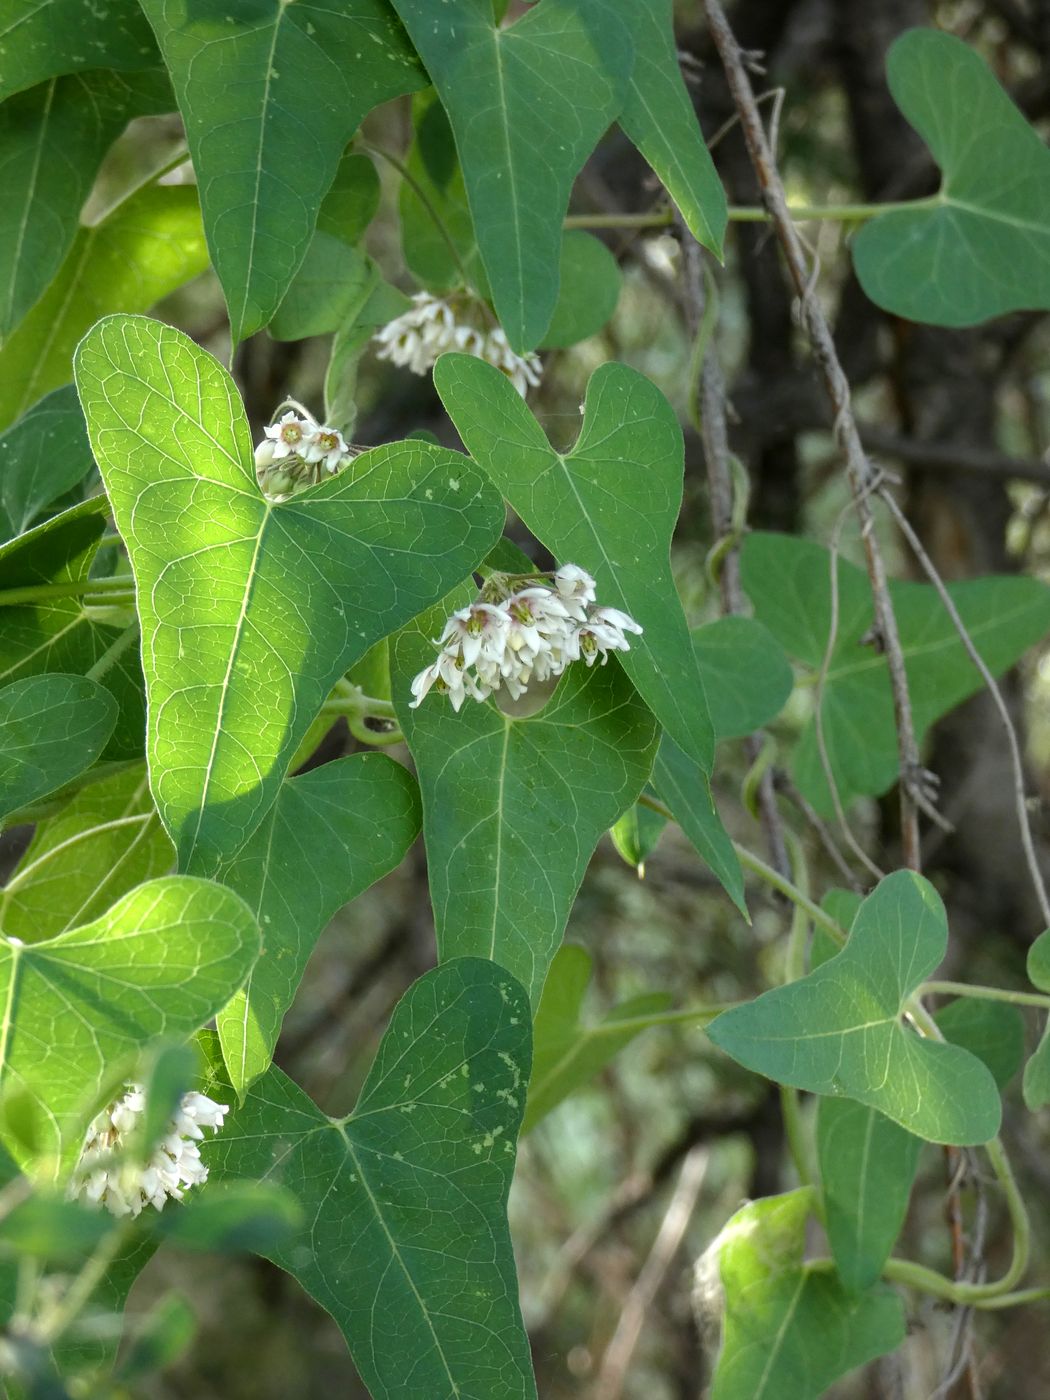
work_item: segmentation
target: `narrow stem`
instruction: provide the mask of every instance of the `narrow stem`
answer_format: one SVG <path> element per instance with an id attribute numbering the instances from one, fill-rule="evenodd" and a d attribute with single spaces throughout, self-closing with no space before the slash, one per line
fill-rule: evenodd
<path id="1" fill-rule="evenodd" d="M 97 682 L 110 670 L 128 648 L 134 644 L 139 634 L 139 623 L 137 618 L 118 635 L 110 646 L 86 673 L 86 678 Z"/>
<path id="2" fill-rule="evenodd" d="M 928 208 L 940 203 L 940 197 L 936 195 L 913 200 L 879 203 L 843 203 L 818 206 L 803 205 L 787 207 L 789 216 L 794 222 L 827 221 L 863 221 L 888 212 Z M 661 209 L 642 213 L 569 215 L 564 221 L 564 229 L 640 229 L 670 227 L 674 222 L 674 210 Z M 771 222 L 773 216 L 762 206 L 729 206 L 728 221 L 742 223 Z"/>
<path id="3" fill-rule="evenodd" d="M 69 1287 L 61 1300 L 51 1312 L 45 1316 L 34 1330 L 35 1340 L 44 1345 L 52 1344 L 66 1331 L 88 1302 L 125 1243 L 126 1230 L 115 1227 L 101 1242 Z"/>
<path id="4" fill-rule="evenodd" d="M 422 205 L 448 249 L 465 287 L 473 289 L 472 281 L 461 258 L 460 252 L 447 226 L 424 188 L 401 159 L 392 152 L 370 142 L 362 143 L 362 148 L 386 161 L 412 190 Z"/>
<path id="5" fill-rule="evenodd" d="M 1037 1006 L 1045 1009 L 1050 1008 L 1050 995 L 1011 990 L 980 985 L 973 985 L 950 981 L 930 981 L 922 984 L 918 994 L 923 997 L 929 994 L 962 997 L 984 1000 L 1006 1002 L 1011 1004 Z"/>
<path id="6" fill-rule="evenodd" d="M 354 697 L 344 696 L 330 698 L 320 707 L 323 715 L 363 717 L 392 720 L 397 719 L 392 702 L 364 695 Z"/>
<path id="7" fill-rule="evenodd" d="M 119 601 L 134 601 L 135 596 L 133 582 L 128 576 L 24 586 L 0 591 L 0 607 L 19 606 L 54 599 L 84 597 L 88 595 L 102 597 L 108 602 Z"/>

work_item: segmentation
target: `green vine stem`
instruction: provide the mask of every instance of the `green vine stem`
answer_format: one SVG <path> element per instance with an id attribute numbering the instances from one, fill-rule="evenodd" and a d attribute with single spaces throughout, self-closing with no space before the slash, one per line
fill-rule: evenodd
<path id="1" fill-rule="evenodd" d="M 789 214 L 795 222 L 825 221 L 861 222 L 888 212 L 929 208 L 941 202 L 938 195 L 913 200 L 870 204 L 860 203 L 831 204 L 822 206 L 789 206 Z M 659 209 L 650 212 L 621 214 L 584 214 L 567 216 L 563 226 L 567 229 L 642 229 L 670 227 L 674 222 L 674 212 L 669 209 Z M 744 223 L 771 222 L 771 215 L 761 206 L 729 206 L 728 221 Z"/>
<path id="2" fill-rule="evenodd" d="M 0 607 L 22 606 L 55 599 L 83 597 L 89 602 L 97 597 L 110 604 L 117 602 L 135 602 L 134 580 L 127 576 L 116 576 L 99 579 L 87 579 L 57 583 L 30 585 L 0 591 Z"/>
<path id="3" fill-rule="evenodd" d="M 992 987 L 980 984 L 968 984 L 950 981 L 930 981 L 923 984 L 919 990 L 920 995 L 925 996 L 929 994 L 970 998 L 1003 1002 L 1017 1005 L 1034 1006 L 1044 1009 L 1050 1008 L 1050 995 Z"/>

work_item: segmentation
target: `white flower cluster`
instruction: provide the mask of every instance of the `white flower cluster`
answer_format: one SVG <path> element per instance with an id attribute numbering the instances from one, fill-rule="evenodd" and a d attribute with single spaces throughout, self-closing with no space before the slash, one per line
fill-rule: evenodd
<path id="1" fill-rule="evenodd" d="M 457 350 L 481 358 L 506 374 L 522 397 L 540 382 L 542 365 L 534 352 L 522 356 L 512 350 L 502 328 L 484 326 L 487 309 L 478 299 L 461 294 L 444 300 L 422 291 L 412 297 L 412 308 L 384 326 L 374 337 L 380 346 L 376 356 L 424 375 L 443 352 Z"/>
<path id="2" fill-rule="evenodd" d="M 351 460 L 354 454 L 337 429 L 318 423 L 306 409 L 297 403 L 279 419 L 265 428 L 264 437 L 255 450 L 255 465 L 260 488 L 275 500 L 284 500 L 295 491 L 317 483 L 326 474 L 335 474 Z"/>
<path id="3" fill-rule="evenodd" d="M 436 661 L 413 678 L 411 708 L 417 707 L 432 688 L 447 695 L 457 713 L 467 696 L 481 703 L 502 688 L 517 700 L 533 680 L 540 682 L 560 675 L 571 662 L 582 659 L 588 667 L 599 659 L 604 666 L 610 651 L 629 651 L 625 633 L 641 634 L 643 629 L 626 614 L 613 608 L 596 607 L 595 581 L 583 568 L 567 563 L 550 576 L 554 588 L 534 584 L 506 594 L 510 578 L 494 574 L 477 602 L 452 614 L 435 644 L 441 648 Z"/>
<path id="4" fill-rule="evenodd" d="M 186 1189 L 206 1182 L 209 1173 L 201 1160 L 198 1144 L 204 1137 L 204 1128 L 219 1132 L 229 1108 L 197 1092 L 185 1093 L 145 1166 L 126 1159 L 126 1151 L 145 1108 L 145 1092 L 139 1084 L 128 1084 L 125 1093 L 92 1121 L 70 1187 L 70 1197 L 101 1206 L 115 1216 L 138 1216 L 147 1204 L 160 1211 L 169 1197 L 180 1201 Z"/>

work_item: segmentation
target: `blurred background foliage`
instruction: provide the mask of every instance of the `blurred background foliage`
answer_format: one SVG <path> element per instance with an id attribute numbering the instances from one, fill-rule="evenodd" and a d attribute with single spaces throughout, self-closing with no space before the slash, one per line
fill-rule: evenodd
<path id="1" fill-rule="evenodd" d="M 511 1207 L 525 1311 L 544 1400 L 690 1400 L 701 1393 L 711 1360 L 690 1305 L 691 1264 L 743 1199 L 791 1188 L 777 1089 L 719 1056 L 697 1027 L 646 1030 L 584 1090 L 559 1106 L 523 1141 Z M 830 221 L 805 226 L 869 447 L 901 480 L 901 498 L 945 577 L 1025 570 L 1050 581 L 1050 317 L 1025 312 L 964 332 L 923 327 L 885 316 L 864 297 L 850 271 L 848 224 Z M 730 15 L 741 43 L 757 55 L 791 203 L 810 205 L 918 197 L 936 187 L 936 169 L 886 91 L 883 56 L 896 35 L 911 26 L 937 24 L 975 46 L 1044 136 L 1050 123 L 1050 2 L 1040 0 L 737 0 Z M 749 928 L 673 826 L 637 872 L 604 840 L 587 877 L 567 933 L 594 958 L 588 1017 L 644 991 L 671 990 L 676 1007 L 754 996 L 781 958 L 789 912 L 759 887 L 749 888 Z M 734 415 L 733 446 L 751 477 L 751 525 L 827 539 L 848 497 L 821 389 L 809 365 L 769 228 L 737 222 L 728 239 L 718 335 Z M 156 1400 L 276 1400 L 276 1396 L 365 1397 L 335 1325 L 274 1267 L 257 1259 L 201 1259 L 166 1251 L 150 1264 L 131 1297 L 132 1317 L 172 1287 L 185 1294 L 198 1317 L 198 1344 L 141 1391 Z M 926 870 L 946 899 L 953 936 L 946 975 L 997 983 L 1023 979 L 1026 944 L 1039 927 L 1016 841 L 1006 747 L 987 696 L 977 696 L 937 726 L 927 752 L 953 834 L 927 833 Z M 396 999 L 435 959 L 422 848 L 342 914 L 321 941 L 279 1045 L 276 1060 L 330 1113 L 349 1111 Z M 606 359 L 620 359 L 652 377 L 685 416 L 689 346 L 675 230 L 610 228 L 601 235 L 625 274 L 617 312 L 599 337 L 544 356 L 544 383 L 529 401 L 556 444 L 573 440 L 588 374 Z M 758 203 L 749 164 L 715 54 L 691 2 L 678 7 L 680 45 L 692 92 L 733 205 Z M 262 333 L 239 347 L 233 364 L 257 435 L 287 394 L 321 412 L 327 341 L 276 342 Z M 1030 1400 L 1050 1394 L 1045 1303 L 1012 1314 L 982 1313 L 976 1322 L 984 1394 Z M 834 1396 L 911 1399 L 970 1392 L 938 1389 L 954 1318 L 931 1301 L 918 1302 L 904 1351 L 838 1384 Z M 357 441 L 368 445 L 422 430 L 454 441 L 431 382 L 365 356 L 359 371 Z M 579 179 L 571 213 L 604 216 L 662 208 L 662 193 L 624 137 L 610 132 Z M 719 601 L 704 572 L 710 537 L 701 444 L 686 428 L 686 498 L 673 559 L 691 622 L 717 617 Z M 1046 849 L 1050 767 L 1050 654 L 1034 652 L 1006 688 L 1027 740 L 1037 833 Z M 1017 1078 L 1006 1091 L 1005 1137 L 1033 1209 L 1036 1260 L 1050 1259 L 1046 1118 L 1023 1112 Z M 90 218 L 179 149 L 177 118 L 138 119 L 108 156 L 86 214 Z M 950 1270 L 943 1153 L 927 1146 L 900 1251 Z M 209 272 L 155 310 L 225 360 L 230 342 L 219 285 Z M 382 167 L 383 200 L 365 242 L 391 282 L 414 291 L 400 254 L 397 173 Z M 731 833 L 755 846 L 759 830 L 740 795 L 747 764 L 742 742 L 722 747 L 716 798 Z M 854 825 L 885 867 L 896 863 L 894 803 L 860 804 Z M 364 135 L 377 145 L 403 152 L 412 133 L 408 98 L 369 116 Z M 972 1188 L 963 1204 L 985 1230 L 988 1272 L 1001 1270 L 1009 1244 L 994 1199 L 974 1201 Z M 805 843 L 814 890 L 840 881 L 818 838 L 785 793 L 784 816 Z M 772 730 L 781 762 L 809 713 L 809 692 L 800 688 Z M 340 721 L 310 763 L 326 761 L 359 747 Z M 885 545 L 900 577 L 910 566 L 884 520 Z M 15 832 L 3 848 L 8 870 L 20 845 Z M 846 528 L 843 552 L 858 558 L 857 540 Z M 164 178 L 193 179 L 184 166 Z"/>

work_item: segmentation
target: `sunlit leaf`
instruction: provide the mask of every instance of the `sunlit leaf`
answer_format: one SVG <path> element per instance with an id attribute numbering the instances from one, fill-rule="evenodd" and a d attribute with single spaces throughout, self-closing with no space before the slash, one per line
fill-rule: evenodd
<path id="1" fill-rule="evenodd" d="M 223 1132 L 203 1148 L 213 1177 L 275 1181 L 291 1191 L 303 1209 L 307 1227 L 267 1255 L 293 1275 L 331 1313 L 345 1334 L 356 1366 L 374 1400 L 426 1400 L 457 1395 L 474 1400 L 532 1400 L 535 1394 L 528 1343 L 521 1320 L 506 1208 L 530 1062 L 530 1011 L 524 992 L 504 970 L 487 961 L 462 958 L 430 972 L 413 985 L 394 1012 L 354 1112 L 348 1118 L 332 1120 L 275 1067 L 251 1088 L 243 1105 L 232 1110 Z M 215 1046 L 216 1083 L 211 1092 L 226 1093 Z"/>
<path id="2" fill-rule="evenodd" d="M 880 307 L 910 319 L 945 326 L 969 326 L 1018 308 L 1050 308 L 1050 153 L 977 53 L 954 35 L 932 29 L 913 29 L 898 37 L 887 55 L 887 78 L 897 105 L 928 146 L 943 175 L 939 195 L 910 209 L 890 211 L 867 222 L 852 243 L 854 264 L 863 289 Z"/>
<path id="3" fill-rule="evenodd" d="M 512 346 L 521 352 L 539 344 L 550 323 L 557 297 L 563 221 L 573 181 L 602 134 L 621 110 L 632 61 L 631 42 L 613 10 L 601 0 L 542 0 L 509 27 L 499 27 L 490 6 L 473 0 L 446 0 L 437 18 L 431 0 L 393 0 L 440 96 L 454 132 L 476 235 L 499 319 Z"/>
<path id="4" fill-rule="evenodd" d="M 511 718 L 491 703 L 468 702 L 457 715 L 445 697 L 433 692 L 417 710 L 409 707 L 411 677 L 432 661 L 446 606 L 422 616 L 396 640 L 392 670 L 394 703 L 417 768 L 421 787 L 429 882 L 441 959 L 470 955 L 491 958 L 510 970 L 537 1000 L 588 863 L 599 838 L 640 791 L 650 774 L 657 729 L 615 662 L 589 669 L 579 662 L 569 669 L 544 707 L 528 718 Z M 460 606 L 466 596 L 447 603 Z"/>
<path id="5" fill-rule="evenodd" d="M 250 6 L 232 7 L 227 0 L 141 0 L 172 76 L 200 188 L 203 213 L 212 260 L 225 293 L 235 343 L 269 323 L 310 244 L 321 203 L 332 184 L 344 149 L 365 115 L 378 104 L 423 86 L 427 82 L 386 0 L 297 0 L 255 0 Z"/>
<path id="6" fill-rule="evenodd" d="M 6 817 L 76 778 L 96 761 L 108 740 L 116 720 L 116 705 L 109 693 L 96 683 L 82 676 L 51 674 L 23 678 L 0 688 L 0 825 Z"/>
<path id="7" fill-rule="evenodd" d="M 216 1022 L 231 1084 L 240 1095 L 269 1065 L 284 1015 L 292 1001 L 317 938 L 334 913 L 401 861 L 419 829 L 419 798 L 412 775 L 385 755 L 365 754 L 334 761 L 286 782 L 260 827 L 237 856 L 207 872 L 241 895 L 254 911 L 266 940 L 266 955 Z"/>
<path id="8" fill-rule="evenodd" d="M 472 464 L 460 455 L 413 440 L 377 448 L 356 458 L 353 468 L 280 504 L 262 495 L 256 482 L 248 423 L 234 383 L 218 362 L 179 332 L 146 318 L 115 316 L 97 325 L 77 350 L 77 381 L 95 451 L 137 581 L 149 706 L 148 756 L 154 798 L 179 853 L 180 868 L 203 868 L 239 852 L 276 798 L 290 759 L 337 678 L 375 642 L 433 602 L 480 561 L 503 526 L 503 503 Z"/>
<path id="9" fill-rule="evenodd" d="M 975 1056 L 957 1046 L 919 1036 L 901 1022 L 905 1001 L 943 959 L 947 944 L 947 923 L 941 900 L 929 882 L 906 870 L 885 877 L 859 909 L 846 948 L 807 976 L 722 1014 L 709 1028 L 709 1037 L 742 1065 L 782 1083 L 828 1096 L 843 1096 L 876 1109 L 916 1135 L 938 1143 L 967 1144 L 986 1142 L 998 1132 L 1001 1110 L 997 1087 L 989 1070 Z"/>
<path id="10" fill-rule="evenodd" d="M 490 476 L 531 531 L 551 550 L 560 563 L 577 563 L 595 575 L 599 603 L 627 611 L 644 629 L 619 660 L 633 684 L 675 742 L 709 773 L 713 754 L 713 732 L 704 694 L 704 686 L 670 568 L 669 549 L 682 500 L 683 448 L 681 431 L 671 405 L 648 379 L 621 364 L 601 365 L 589 382 L 581 432 L 570 453 L 558 454 L 504 374 L 478 359 L 460 354 L 443 355 L 434 370 L 435 384 L 468 450 Z"/>

